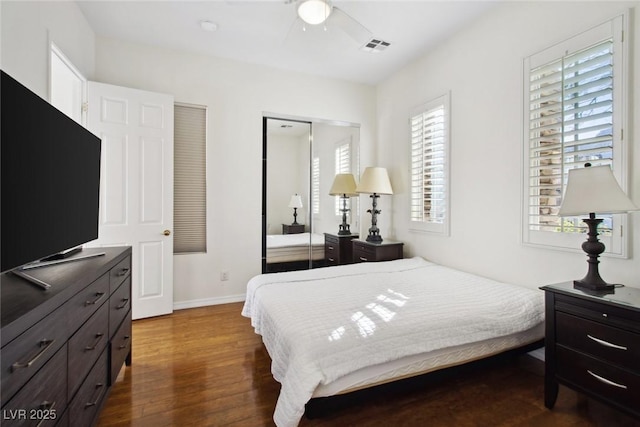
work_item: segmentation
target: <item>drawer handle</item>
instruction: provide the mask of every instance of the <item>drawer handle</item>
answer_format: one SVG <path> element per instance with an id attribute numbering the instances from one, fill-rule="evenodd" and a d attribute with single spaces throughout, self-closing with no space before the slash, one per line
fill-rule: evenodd
<path id="1" fill-rule="evenodd" d="M 125 344 L 123 344 L 119 346 L 119 349 L 124 349 L 128 346 Z M 124 342 L 125 341 L 129 340 L 130 336 L 127 335 L 123 337 Z"/>
<path id="2" fill-rule="evenodd" d="M 606 384 L 609 385 L 623 389 L 629 388 L 625 385 L 614 382 L 598 375 L 589 370 L 587 370 L 588 373 L 595 378 L 601 382 Z"/>
<path id="3" fill-rule="evenodd" d="M 12 371 L 21 368 L 25 368 L 29 367 L 35 363 L 46 351 L 56 340 L 40 340 L 39 344 L 40 348 L 37 353 L 30 358 L 27 362 L 15 362 L 12 366 Z"/>
<path id="4" fill-rule="evenodd" d="M 332 246 L 328 246 L 329 251 L 330 250 L 333 250 L 335 248 Z"/>
<path id="5" fill-rule="evenodd" d="M 118 277 L 124 276 L 128 273 L 130 269 L 128 268 L 122 268 L 117 274 Z"/>
<path id="6" fill-rule="evenodd" d="M 98 333 L 95 335 L 96 339 L 96 340 L 93 346 L 89 346 L 85 347 L 85 351 L 91 351 L 96 349 L 102 339 L 102 337 L 105 335 L 102 333 Z"/>
<path id="7" fill-rule="evenodd" d="M 106 294 L 105 292 L 96 292 L 95 295 L 97 297 L 95 300 L 91 301 L 85 301 L 85 306 L 94 305 L 103 298 Z"/>
<path id="8" fill-rule="evenodd" d="M 124 298 L 122 300 L 122 303 L 115 308 L 118 309 L 122 309 L 126 307 L 130 299 Z"/>
<path id="9" fill-rule="evenodd" d="M 587 337 L 596 342 L 604 346 L 617 349 L 624 350 L 628 350 L 628 348 L 624 346 L 617 345 L 594 337 L 588 334 L 587 333 Z"/>
<path id="10" fill-rule="evenodd" d="M 85 408 L 96 406 L 99 402 L 103 393 L 102 392 L 101 388 L 105 386 L 104 385 L 103 383 L 97 383 L 96 386 L 96 390 L 98 390 L 98 393 L 96 399 L 92 402 L 88 402 L 85 404 Z"/>
<path id="11" fill-rule="evenodd" d="M 362 261 L 368 261 L 368 259 L 364 257 L 360 256 L 359 259 Z"/>
<path id="12" fill-rule="evenodd" d="M 334 262 L 336 260 L 333 258 L 329 258 L 327 259 L 331 262 Z"/>
<path id="13" fill-rule="evenodd" d="M 54 407 L 56 402 L 51 402 L 44 400 L 39 406 L 39 410 L 45 411 L 49 411 L 51 416 L 53 416 L 53 411 L 52 411 Z M 45 415 L 40 421 L 36 426 L 36 427 L 40 427 L 46 420 L 51 419 L 55 419 L 55 417 L 53 417 L 47 418 Z"/>

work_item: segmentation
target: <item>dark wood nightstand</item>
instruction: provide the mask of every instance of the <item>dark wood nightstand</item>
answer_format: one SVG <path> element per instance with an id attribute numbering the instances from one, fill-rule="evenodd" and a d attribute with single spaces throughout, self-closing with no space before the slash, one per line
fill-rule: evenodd
<path id="1" fill-rule="evenodd" d="M 640 315 L 640 289 L 629 287 L 617 287 L 609 294 L 574 289 L 573 281 L 541 287 L 545 292 L 546 327 L 545 348 L 545 406 L 551 409 L 555 404 L 560 383 L 640 419 Z"/>
<path id="2" fill-rule="evenodd" d="M 404 258 L 403 257 L 403 243 L 394 241 L 384 240 L 379 243 L 374 243 L 368 242 L 365 240 L 356 239 L 352 240 L 353 250 L 353 263 L 365 262 L 386 261 Z"/>
<path id="3" fill-rule="evenodd" d="M 353 262 L 352 252 L 352 240 L 359 237 L 359 234 L 337 235 L 339 234 L 324 233 L 325 239 L 325 258 L 327 266 L 349 264 Z"/>
<path id="4" fill-rule="evenodd" d="M 282 224 L 282 234 L 299 234 L 304 232 L 305 226 L 304 224 Z"/>

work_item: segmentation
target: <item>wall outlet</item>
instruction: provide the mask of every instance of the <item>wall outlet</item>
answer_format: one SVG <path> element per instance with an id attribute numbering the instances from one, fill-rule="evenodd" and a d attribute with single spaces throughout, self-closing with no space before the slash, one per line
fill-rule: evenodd
<path id="1" fill-rule="evenodd" d="M 220 279 L 221 281 L 225 281 L 229 280 L 229 272 L 225 271 L 224 271 L 220 273 Z"/>

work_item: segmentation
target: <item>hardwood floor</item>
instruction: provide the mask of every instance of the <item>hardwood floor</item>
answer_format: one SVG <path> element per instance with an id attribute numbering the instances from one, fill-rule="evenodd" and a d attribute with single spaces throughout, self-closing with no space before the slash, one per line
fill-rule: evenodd
<path id="1" fill-rule="evenodd" d="M 169 316 L 133 321 L 133 364 L 122 370 L 104 407 L 98 423 L 99 427 L 116 426 L 273 426 L 272 415 L 280 386 L 270 375 L 270 360 L 259 336 L 254 333 L 249 320 L 240 315 L 242 303 L 229 304 L 178 311 Z M 515 360 L 496 366 L 484 368 L 460 377 L 426 385 L 415 391 L 375 397 L 319 419 L 303 419 L 299 426 L 546 426 L 640 426 L 639 422 L 562 387 L 554 411 L 548 411 L 543 404 L 542 362 L 527 356 L 522 356 Z"/>

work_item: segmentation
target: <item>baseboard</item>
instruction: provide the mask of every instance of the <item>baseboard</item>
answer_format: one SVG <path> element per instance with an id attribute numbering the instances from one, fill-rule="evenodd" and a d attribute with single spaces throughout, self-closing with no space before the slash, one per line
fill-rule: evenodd
<path id="1" fill-rule="evenodd" d="M 180 301 L 174 302 L 173 307 L 174 310 L 178 310 L 185 309 L 201 307 L 213 305 L 217 305 L 230 303 L 241 302 L 245 301 L 245 294 L 239 294 L 237 295 L 233 295 L 222 297 L 218 297 L 202 299 L 184 301 Z"/>

